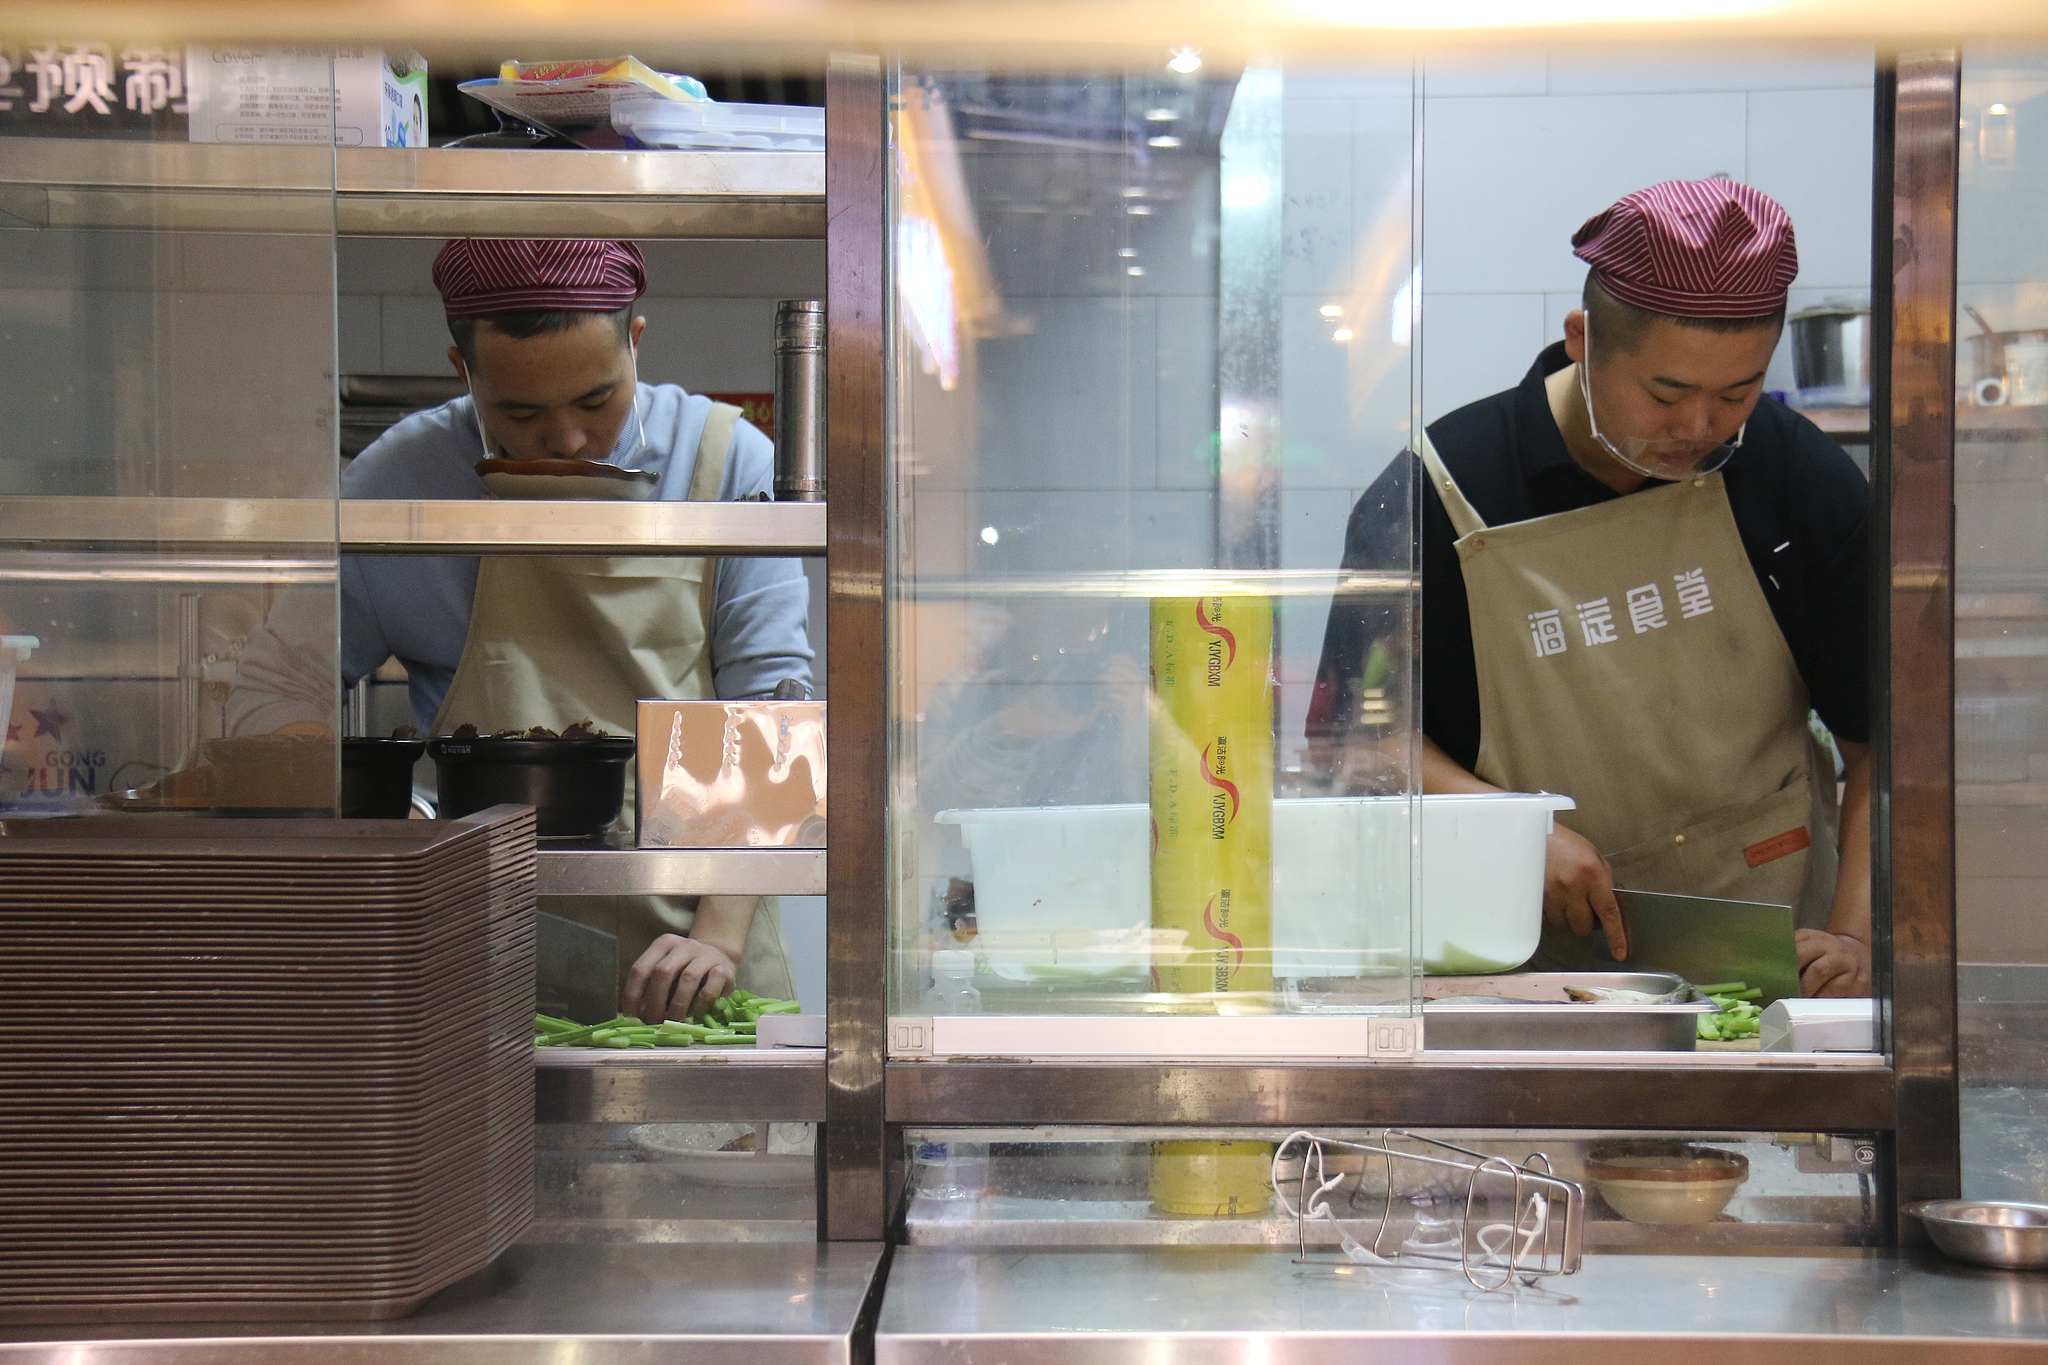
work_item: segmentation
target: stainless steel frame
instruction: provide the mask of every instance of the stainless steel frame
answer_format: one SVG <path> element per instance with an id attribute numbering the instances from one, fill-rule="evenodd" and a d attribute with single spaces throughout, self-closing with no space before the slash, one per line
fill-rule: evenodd
<path id="1" fill-rule="evenodd" d="M 641 1123 L 673 1121 L 816 1122 L 826 1118 L 825 1071 L 822 1058 L 812 1055 L 763 1058 L 747 1055 L 724 1058 L 679 1058 L 666 1063 L 620 1058 L 566 1060 L 541 1054 L 536 1056 L 536 1118 L 543 1122 Z"/>
<path id="2" fill-rule="evenodd" d="M 1901 1131 L 1901 1188 L 1936 1194 L 1954 1177 L 1954 884 L 1950 851 L 1950 404 L 1956 58 L 1937 54 L 1900 63 L 1894 140 L 1889 73 L 1880 75 L 1880 183 L 1873 203 L 1880 236 L 1912 243 L 1920 265 L 1901 267 L 1901 363 L 1920 366 L 1892 396 L 1896 477 L 1880 486 L 1892 562 L 1881 687 L 1894 712 L 1889 749 L 1881 742 L 1880 805 L 1879 863 L 1899 890 L 1877 908 L 1881 926 L 1892 910 L 1901 951 L 1894 1039 L 1902 1067 L 1651 1066 L 1496 1056 L 1457 1063 L 1269 1066 L 1262 1064 L 1043 1064 L 1039 1062 L 896 1062 L 887 1066 L 887 1121 L 894 1126 L 1043 1124 L 1191 1126 L 1480 1126 L 1484 1128 L 1613 1128 Z M 849 504 L 831 524 L 836 592 L 855 588 L 838 559 L 843 547 L 876 564 L 882 514 L 855 517 Z M 839 744 L 882 745 L 883 707 L 849 717 L 840 691 Z M 882 972 L 873 967 L 854 996 L 834 995 L 834 1008 L 869 1014 Z M 880 902 L 861 902 L 863 952 L 878 953 L 884 926 Z M 850 450 L 835 444 L 840 476 L 878 482 L 884 469 L 853 469 Z M 883 834 L 872 836 L 866 897 L 881 887 Z M 852 1013 L 835 1013 L 835 1045 L 852 1051 Z M 881 1172 L 873 1171 L 864 1216 L 881 1219 Z M 878 748 L 865 793 L 872 803 L 886 782 Z M 834 687 L 849 641 L 834 615 Z M 878 604 L 861 626 L 879 626 L 879 581 L 859 581 Z M 835 240 L 834 279 L 854 271 Z M 845 781 L 857 770 L 837 749 L 833 769 Z M 1889 165 L 1895 144 L 1900 171 L 1895 197 Z M 853 930 L 836 901 L 836 934 Z M 852 1200 L 852 1185 L 842 1174 L 835 1195 Z M 829 177 L 849 170 L 833 156 Z"/>
<path id="3" fill-rule="evenodd" d="M 890 1155 L 884 1129 L 884 1042 L 887 1024 L 887 656 L 884 607 L 885 493 L 889 465 L 884 420 L 886 269 L 886 104 L 882 63 L 874 56 L 844 54 L 833 57 L 826 79 L 828 228 L 827 383 L 829 498 L 828 604 L 830 732 L 828 800 L 835 814 L 828 855 L 828 1031 L 821 1238 L 837 1241 L 882 1241 L 888 1223 Z"/>
<path id="4" fill-rule="evenodd" d="M 472 218 L 495 232 L 608 231 L 637 236 L 826 236 L 829 266 L 828 446 L 835 488 L 830 503 L 610 505 L 593 521 L 588 504 L 514 505 L 200 499 L 8 499 L 0 508 L 0 546 L 17 549 L 213 547 L 202 572 L 264 577 L 257 560 L 334 542 L 353 553 L 828 554 L 834 841 L 822 861 L 829 900 L 828 1046 L 822 1068 L 542 1068 L 542 1111 L 551 1117 L 662 1118 L 747 1108 L 749 1117 L 824 1118 L 822 1235 L 830 1240 L 880 1241 L 891 1223 L 895 1124 L 1407 1125 L 1421 1127 L 1800 1128 L 1894 1133 L 1896 1200 L 1952 1194 L 1957 1180 L 1952 739 L 1954 332 L 1958 55 L 1944 52 L 1906 55 L 1879 74 L 1874 292 L 1880 335 L 1872 434 L 1879 564 L 1876 854 L 1880 979 L 1896 1070 L 1595 1065 L 1497 1057 L 1467 1065 L 1082 1065 L 984 1062 L 886 1065 L 888 727 L 884 580 L 886 533 L 887 108 L 882 62 L 873 56 L 835 56 L 827 78 L 828 148 L 819 185 L 815 160 L 623 153 L 559 159 L 517 152 L 423 153 L 280 149 L 262 161 L 199 145 L 8 142 L 0 151 L 0 214 L 52 226 L 134 211 L 152 226 L 288 231 L 302 204 L 324 231 L 386 233 L 457 232 Z M 674 890 L 815 891 L 817 854 L 738 859 L 589 851 L 552 854 L 541 870 L 566 890 L 600 876 L 609 890 Z"/>
<path id="5" fill-rule="evenodd" d="M 1388 1283 L 1346 1270 L 1299 1267 L 1287 1251 L 1253 1252 L 1239 1247 L 1080 1251 L 1068 1248 L 962 1251 L 912 1246 L 897 1250 L 874 1337 L 877 1365 L 1107 1365 L 1170 1360 L 1175 1365 L 1453 1365 L 1778 1365 L 1920 1365 L 1988 1365 L 2040 1359 L 2044 1351 L 2039 1281 L 2021 1274 L 1971 1272 L 1889 1256 L 1595 1255 L 1574 1277 L 1518 1294 L 1475 1295 L 1450 1273 L 1455 1287 Z"/>
<path id="6" fill-rule="evenodd" d="M 1874 275 L 1877 333 L 1893 341 L 1874 349 L 1873 419 L 1874 543 L 1887 551 L 1874 559 L 1885 575 L 1872 612 L 1879 683 L 1875 714 L 1875 961 L 1889 964 L 1890 982 L 1879 981 L 1896 1075 L 1898 1124 L 1893 1141 L 1894 1200 L 1947 1197 L 1958 1192 L 1960 1152 L 1956 1058 L 1955 890 L 1953 737 L 1956 226 L 1960 60 L 1950 50 L 1902 55 L 1880 78 L 1877 172 L 1884 229 L 1875 234 Z M 1901 1237 L 1924 1236 L 1910 1219 Z"/>
<path id="7" fill-rule="evenodd" d="M 593 502 L 522 500 L 345 500 L 306 498 L 11 497 L 0 503 L 0 548 L 45 551 L 134 547 L 157 551 L 179 546 L 254 554 L 307 554 L 309 546 L 334 545 L 338 525 L 341 550 L 356 554 L 537 554 L 818 555 L 826 548 L 826 512 L 816 504 L 753 502 Z"/>
<path id="8" fill-rule="evenodd" d="M 272 144 L 262 146 L 108 141 L 66 138 L 9 138 L 0 151 L 0 220 L 17 226 L 442 237 L 461 236 L 814 239 L 824 235 L 823 167 L 816 154 L 758 151 L 735 154 L 668 151 L 583 152 L 568 158 L 549 151 L 466 149 L 459 153 L 404 149 L 326 148 Z"/>
<path id="9" fill-rule="evenodd" d="M 0 1362 L 15 1365 L 473 1365 L 645 1365 L 659 1361 L 687 1361 L 694 1365 L 847 1365 L 864 1358 L 886 1249 L 780 1243 L 713 1245 L 539 1245 L 515 1247 L 485 1270 L 458 1282 L 410 1317 L 386 1322 L 297 1322 L 15 1327 L 0 1331 Z"/>
<path id="10" fill-rule="evenodd" d="M 825 851 L 811 848 L 708 848 L 674 849 L 543 848 L 537 858 L 537 895 L 630 895 L 657 894 L 813 896 L 826 892 Z"/>
<path id="11" fill-rule="evenodd" d="M 1494 1128 L 1762 1129 L 1839 1131 L 1886 1130 L 1894 1125 L 1892 1078 L 1887 1070 L 1546 1066 L 1493 1060 L 1474 1066 L 1380 1064 L 1340 1066 L 1084 1065 L 947 1062 L 892 1064 L 889 1068 L 888 1120 L 905 1124 L 1115 1124 L 1288 1127 L 1375 1126 Z"/>

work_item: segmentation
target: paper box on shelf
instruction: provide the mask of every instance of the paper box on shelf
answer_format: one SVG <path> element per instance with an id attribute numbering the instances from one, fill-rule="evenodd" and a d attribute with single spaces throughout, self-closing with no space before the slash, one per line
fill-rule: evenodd
<path id="1" fill-rule="evenodd" d="M 192 46 L 187 49 L 186 72 L 192 142 L 322 142 L 330 133 L 337 146 L 422 147 L 427 145 L 427 62 L 418 53 L 403 49 L 281 47 L 260 48 Z"/>
<path id="2" fill-rule="evenodd" d="M 823 847 L 826 842 L 826 702 L 641 700 L 638 705 L 637 838 L 640 847 Z"/>

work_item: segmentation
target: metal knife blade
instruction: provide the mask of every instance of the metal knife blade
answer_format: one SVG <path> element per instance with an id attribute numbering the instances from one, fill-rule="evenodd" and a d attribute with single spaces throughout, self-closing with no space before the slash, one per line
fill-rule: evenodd
<path id="1" fill-rule="evenodd" d="M 586 1024 L 606 1021 L 617 1015 L 619 950 L 617 936 L 546 912 L 535 911 L 536 1007 L 540 1012 Z"/>
<path id="2" fill-rule="evenodd" d="M 1673 972 L 1695 985 L 1739 981 L 1762 991 L 1759 1005 L 1800 996 L 1793 909 L 1789 906 L 1617 889 L 1628 942 L 1628 970 Z"/>

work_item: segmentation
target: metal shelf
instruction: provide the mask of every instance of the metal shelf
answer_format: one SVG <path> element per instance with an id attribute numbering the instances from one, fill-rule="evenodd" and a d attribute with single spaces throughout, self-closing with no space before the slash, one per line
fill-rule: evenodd
<path id="1" fill-rule="evenodd" d="M 1461 1053 L 1462 1064 L 1128 1064 L 952 1061 L 887 1063 L 886 1118 L 891 1123 L 944 1126 L 1145 1124 L 1190 1127 L 1356 1125 L 1362 1115 L 1394 1116 L 1411 1127 L 1648 1128 L 1725 1130 L 1750 1126 L 1788 1131 L 1889 1131 L 1897 1122 L 1893 1073 L 1881 1063 L 1852 1069 L 1792 1065 L 1767 1067 L 1707 1061 L 1725 1054 L 1673 1053 L 1667 1065 L 1591 1065 L 1591 1053 L 1568 1062 L 1529 1063 L 1509 1052 Z"/>
<path id="2" fill-rule="evenodd" d="M 50 551 L 73 549 L 167 550 L 200 547 L 303 558 L 331 551 L 337 541 L 345 553 L 383 554 L 818 555 L 825 553 L 826 505 L 817 503 L 452 500 L 341 501 L 297 498 L 11 497 L 0 500 L 0 548 Z"/>
<path id="3" fill-rule="evenodd" d="M 536 893 L 545 896 L 606 895 L 824 895 L 826 890 L 825 849 L 812 848 L 708 849 L 553 849 L 543 846 L 537 857 Z"/>
<path id="4" fill-rule="evenodd" d="M 492 149 L 373 149 L 267 144 L 256 146 L 72 139 L 0 139 L 0 221 L 14 226 L 401 236 L 514 236 L 780 239 L 824 236 L 824 156 L 797 152 L 545 151 Z"/>
<path id="5" fill-rule="evenodd" d="M 686 1049 L 668 1057 L 650 1053 L 596 1055 L 587 1052 L 535 1049 L 536 1119 L 543 1122 L 628 1123 L 681 1121 L 704 1122 L 817 1122 L 825 1117 L 825 1073 L 823 1049 L 705 1049 Z"/>
<path id="6" fill-rule="evenodd" d="M 827 512 L 823 503 L 725 502 L 610 502 L 503 500 L 348 500 L 340 503 L 341 549 L 357 554 L 503 554 L 571 552 L 583 554 L 823 555 Z"/>

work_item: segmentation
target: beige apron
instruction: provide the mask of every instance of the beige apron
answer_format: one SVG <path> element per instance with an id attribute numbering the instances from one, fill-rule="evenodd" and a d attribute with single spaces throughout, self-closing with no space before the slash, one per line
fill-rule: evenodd
<path id="1" fill-rule="evenodd" d="M 464 650 L 432 729 L 440 735 L 465 722 L 485 732 L 542 725 L 557 729 L 587 718 L 613 734 L 634 734 L 639 698 L 700 699 L 715 695 L 708 642 L 716 562 L 700 557 L 489 556 L 482 558 Z M 697 913 L 695 897 L 542 897 L 539 908 L 617 935 L 621 978 L 655 938 L 665 933 L 688 934 Z M 762 995 L 793 999 L 793 984 L 775 898 L 762 898 L 752 920 L 738 972 L 738 986 Z M 716 499 L 739 409 L 714 403 L 703 432 L 687 497 L 697 502 Z M 629 767 L 626 807 L 613 832 L 630 837 L 634 813 L 633 776 Z"/>
<path id="2" fill-rule="evenodd" d="M 1650 489 L 1585 508 L 1489 528 L 1457 487 L 1425 433 L 1421 459 L 1451 519 L 1470 608 L 1482 720 L 1477 776 L 1507 790 L 1569 794 L 1578 807 L 1557 817 L 1608 857 L 1618 887 L 1797 906 L 1802 927 L 1824 925 L 1834 890 L 1836 807 L 1832 762 L 1809 729 L 1807 691 L 1744 550 L 1719 472 Z M 1579 961 L 1568 935 L 1545 932 L 1546 950 Z"/>

